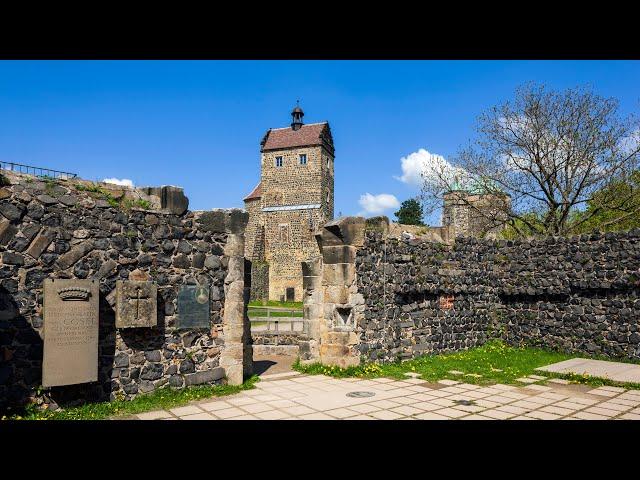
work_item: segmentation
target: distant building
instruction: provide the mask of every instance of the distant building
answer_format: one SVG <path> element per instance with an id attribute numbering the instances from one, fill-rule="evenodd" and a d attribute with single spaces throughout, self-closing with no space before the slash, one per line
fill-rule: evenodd
<path id="1" fill-rule="evenodd" d="M 334 206 L 334 148 L 329 122 L 303 124 L 304 112 L 297 105 L 292 112 L 292 123 L 289 127 L 268 129 L 261 142 L 261 181 L 244 200 L 249 216 L 245 237 L 245 255 L 252 263 L 252 299 L 290 300 L 301 301 L 303 296 L 301 262 L 320 255 L 319 249 L 314 235 L 317 229 L 333 218 Z"/>
<path id="2" fill-rule="evenodd" d="M 490 194 L 459 190 L 454 190 L 444 196 L 442 219 L 442 225 L 450 229 L 450 236 L 453 240 L 456 236 L 464 236 L 496 238 L 504 228 L 506 219 L 504 213 L 510 202 L 510 198 L 506 195 Z"/>

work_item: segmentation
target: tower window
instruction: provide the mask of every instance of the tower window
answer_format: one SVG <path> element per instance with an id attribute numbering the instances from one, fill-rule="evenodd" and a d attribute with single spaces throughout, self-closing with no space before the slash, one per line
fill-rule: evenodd
<path id="1" fill-rule="evenodd" d="M 300 153 L 299 158 L 300 165 L 306 165 L 307 163 L 307 155 L 305 154 L 301 154 Z"/>
<path id="2" fill-rule="evenodd" d="M 278 167 L 282 167 L 283 165 L 283 157 L 281 156 L 276 156 L 275 159 L 275 166 Z"/>
<path id="3" fill-rule="evenodd" d="M 280 243 L 288 244 L 290 239 L 289 230 L 289 224 L 279 224 L 278 227 L 278 239 Z"/>
<path id="4" fill-rule="evenodd" d="M 331 164 L 329 156 L 328 158 L 327 156 L 326 163 L 327 168 L 330 168 Z"/>

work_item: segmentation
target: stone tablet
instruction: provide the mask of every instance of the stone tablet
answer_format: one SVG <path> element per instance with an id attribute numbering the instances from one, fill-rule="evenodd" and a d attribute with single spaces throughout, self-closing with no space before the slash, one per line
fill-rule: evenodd
<path id="1" fill-rule="evenodd" d="M 99 293 L 99 286 L 96 280 L 64 279 L 44 279 L 44 339 L 42 385 L 46 387 L 68 385 L 92 382 L 98 380 Z"/>
<path id="2" fill-rule="evenodd" d="M 157 327 L 157 286 L 154 282 L 144 281 L 120 280 L 116 282 L 116 328 L 124 328 Z"/>
<path id="3" fill-rule="evenodd" d="M 210 308 L 210 290 L 209 286 L 193 285 L 183 285 L 180 288 L 177 298 L 177 313 L 176 328 L 183 329 L 209 329 L 211 325 Z"/>

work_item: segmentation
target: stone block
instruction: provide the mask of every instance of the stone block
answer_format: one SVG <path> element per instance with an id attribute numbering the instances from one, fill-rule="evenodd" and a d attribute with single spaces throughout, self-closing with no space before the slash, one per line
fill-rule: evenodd
<path id="1" fill-rule="evenodd" d="M 388 234 L 390 229 L 390 222 L 388 217 L 384 216 L 377 216 L 366 219 L 366 231 L 373 231 L 381 233 L 384 235 Z"/>
<path id="2" fill-rule="evenodd" d="M 319 257 L 310 260 L 301 262 L 302 270 L 302 275 L 305 277 L 312 277 L 321 275 L 322 271 L 322 263 Z"/>
<path id="3" fill-rule="evenodd" d="M 38 234 L 29 247 L 25 253 L 29 255 L 35 259 L 38 259 L 40 256 L 47 248 L 55 238 L 55 232 L 51 229 L 45 229 L 42 233 Z"/>
<path id="4" fill-rule="evenodd" d="M 343 217 L 325 224 L 320 233 L 320 242 L 322 247 L 329 246 L 352 245 L 358 247 L 364 245 L 365 219 L 362 217 Z"/>
<path id="5" fill-rule="evenodd" d="M 357 251 L 356 247 L 349 245 L 336 246 L 328 245 L 322 247 L 322 256 L 324 265 L 331 264 L 346 263 L 355 264 L 355 260 Z"/>
<path id="6" fill-rule="evenodd" d="M 9 220 L 0 217 L 0 245 L 6 245 L 15 238 L 18 231 L 17 227 L 12 224 Z"/>
<path id="7" fill-rule="evenodd" d="M 0 206 L 0 214 L 6 218 L 11 221 L 17 221 L 21 219 L 24 214 L 26 209 L 21 205 L 15 205 L 11 203 L 2 203 Z"/>
<path id="8" fill-rule="evenodd" d="M 159 187 L 140 187 L 137 189 L 147 195 L 151 195 L 160 198 L 160 208 L 176 215 L 182 215 L 188 210 L 189 201 L 182 188 L 173 186 L 163 186 Z"/>
<path id="9" fill-rule="evenodd" d="M 323 270 L 323 275 L 322 284 L 332 286 L 350 286 L 355 280 L 355 264 L 339 263 L 337 264 L 325 264 Z M 339 303 L 346 303 L 346 299 L 345 301 Z"/>
<path id="10" fill-rule="evenodd" d="M 184 376 L 185 386 L 197 385 L 201 384 L 210 383 L 220 379 L 225 376 L 225 369 L 221 367 L 217 367 L 210 370 L 201 371 L 190 374 L 187 374 Z"/>
<path id="11" fill-rule="evenodd" d="M 324 303 L 337 304 L 347 304 L 348 300 L 349 293 L 347 288 L 343 286 L 327 286 L 324 290 Z"/>
<path id="12" fill-rule="evenodd" d="M 341 344 L 337 344 L 321 343 L 320 348 L 320 353 L 321 357 L 340 357 L 347 356 L 350 350 L 348 346 Z"/>
<path id="13" fill-rule="evenodd" d="M 23 255 L 11 252 L 2 252 L 2 263 L 8 265 L 24 265 L 24 259 Z"/>
<path id="14" fill-rule="evenodd" d="M 89 240 L 74 247 L 68 252 L 58 258 L 57 262 L 56 262 L 60 269 L 64 270 L 72 266 L 79 260 L 87 254 L 94 249 L 94 245 L 93 241 Z"/>
<path id="15" fill-rule="evenodd" d="M 240 234 L 244 233 L 248 220 L 248 212 L 241 209 L 212 209 L 214 210 L 204 212 L 200 214 L 197 220 L 202 230 L 214 233 L 231 233 Z"/>
<path id="16" fill-rule="evenodd" d="M 303 289 L 307 291 L 312 291 L 316 290 L 320 288 L 322 284 L 322 276 L 303 276 Z"/>
<path id="17" fill-rule="evenodd" d="M 146 327 L 148 328 L 157 326 L 157 286 L 155 283 L 146 281 L 126 281 L 118 280 L 116 283 L 116 328 L 133 328 Z"/>
<path id="18" fill-rule="evenodd" d="M 343 332 L 329 331 L 324 334 L 323 342 L 325 342 L 328 344 L 339 345 L 343 346 L 356 345 L 359 341 L 358 335 L 354 331 L 347 332 Z"/>

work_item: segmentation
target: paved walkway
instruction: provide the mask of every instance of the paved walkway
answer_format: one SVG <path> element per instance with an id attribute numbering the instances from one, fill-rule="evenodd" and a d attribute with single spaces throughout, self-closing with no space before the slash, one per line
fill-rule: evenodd
<path id="1" fill-rule="evenodd" d="M 297 357 L 288 355 L 258 355 L 254 354 L 253 359 L 253 372 L 262 378 L 263 376 L 287 372 L 292 372 L 292 365 L 295 361 Z"/>
<path id="2" fill-rule="evenodd" d="M 634 364 L 615 362 L 598 360 L 579 358 L 575 358 L 568 360 L 535 369 L 543 372 L 570 373 L 605 378 L 621 382 L 640 383 L 640 365 Z"/>
<path id="3" fill-rule="evenodd" d="M 580 385 L 571 385 L 562 380 L 548 380 L 554 386 L 544 386 L 537 383 L 546 377 L 533 375 L 521 380 L 528 385 L 522 387 L 499 384 L 485 387 L 449 380 L 442 380 L 433 385 L 415 377 L 400 381 L 386 378 L 368 380 L 352 378 L 338 379 L 320 375 L 313 376 L 301 375 L 295 371 L 264 375 L 254 389 L 230 396 L 196 402 L 166 411 L 149 412 L 137 415 L 137 419 L 195 420 L 300 419 L 394 420 L 399 419 L 452 419 L 475 420 L 508 419 L 528 420 L 537 419 L 591 419 L 595 420 L 616 419 L 640 420 L 640 391 L 613 387 L 596 388 Z"/>

